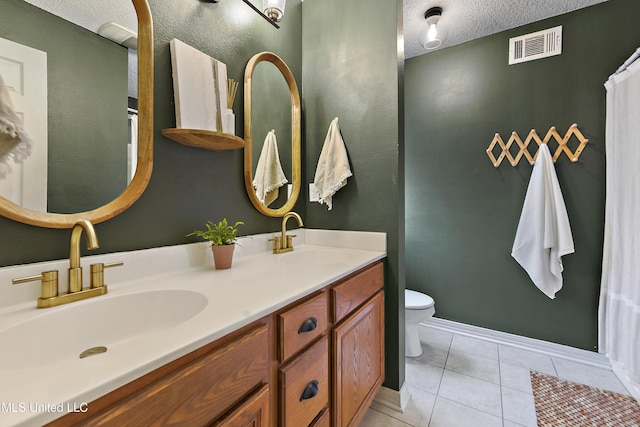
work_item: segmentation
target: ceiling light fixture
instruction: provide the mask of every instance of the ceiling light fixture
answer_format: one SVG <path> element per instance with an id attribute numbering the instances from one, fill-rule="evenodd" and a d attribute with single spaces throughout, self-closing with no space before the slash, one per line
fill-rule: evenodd
<path id="1" fill-rule="evenodd" d="M 424 16 L 426 21 L 426 25 L 419 35 L 419 42 L 425 49 L 430 50 L 440 47 L 445 37 L 446 33 L 445 31 L 439 23 L 442 15 L 442 7 L 432 7 L 426 11 Z"/>
<path id="2" fill-rule="evenodd" d="M 272 21 L 276 22 L 280 22 L 282 20 L 286 3 L 286 0 L 263 0 L 263 10 L 265 15 L 269 17 Z"/>
<path id="3" fill-rule="evenodd" d="M 286 2 L 286 0 L 263 0 L 263 5 L 264 13 L 258 8 L 249 0 L 241 0 L 267 21 L 276 28 L 280 28 L 277 22 L 280 22 L 284 14 L 284 10 Z M 209 3 L 218 3 L 219 0 L 200 0 Z"/>

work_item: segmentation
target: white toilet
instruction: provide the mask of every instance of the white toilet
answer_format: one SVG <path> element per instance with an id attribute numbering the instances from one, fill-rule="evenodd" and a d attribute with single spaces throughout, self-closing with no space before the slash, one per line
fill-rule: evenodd
<path id="1" fill-rule="evenodd" d="M 417 329 L 419 323 L 434 315 L 435 311 L 435 302 L 430 296 L 413 290 L 405 289 L 405 355 L 408 357 L 419 357 L 422 353 L 422 349 Z"/>

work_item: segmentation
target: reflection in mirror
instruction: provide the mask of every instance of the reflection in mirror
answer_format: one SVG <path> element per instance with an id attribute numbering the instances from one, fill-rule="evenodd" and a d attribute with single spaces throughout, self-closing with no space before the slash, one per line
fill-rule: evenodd
<path id="1" fill-rule="evenodd" d="M 251 133 L 253 137 L 252 151 L 254 178 L 254 188 L 258 178 L 262 176 L 262 185 L 256 188 L 257 198 L 264 201 L 265 205 L 273 209 L 282 207 L 287 201 L 290 193 L 289 189 L 292 173 L 291 151 L 292 146 L 291 133 L 292 126 L 291 119 L 291 101 L 287 83 L 279 69 L 271 62 L 264 61 L 257 64 L 253 72 L 252 81 L 252 88 Z M 270 146 L 267 136 L 272 130 L 275 144 L 271 145 L 272 150 L 268 150 Z M 263 162 L 259 171 L 258 165 L 261 158 Z M 282 175 L 274 172 L 281 168 Z M 275 187 L 273 191 L 264 191 Z M 259 192 L 266 192 L 266 197 Z"/>
<path id="2" fill-rule="evenodd" d="M 123 27 L 137 29 L 136 12 L 130 0 L 113 1 L 107 8 L 95 0 L 58 0 L 54 2 L 39 0 L 0 0 L 0 72 L 7 83 L 13 103 L 32 141 L 32 151 L 23 163 L 10 163 L 11 173 L 0 181 L 0 195 L 24 208 L 41 212 L 70 213 L 92 210 L 106 204 L 120 195 L 132 179 L 137 156 L 137 55 L 135 51 L 94 33 L 105 23 L 117 21 Z"/>
<path id="3" fill-rule="evenodd" d="M 293 75 L 281 58 L 271 52 L 263 52 L 254 56 L 247 65 L 245 72 L 244 91 L 245 99 L 244 160 L 245 186 L 250 199 L 258 211 L 269 216 L 281 216 L 292 209 L 296 202 L 300 191 L 301 180 L 300 119 L 300 104 L 299 93 Z M 273 187 L 278 188 L 277 192 L 266 191 Z M 282 169 L 282 173 L 277 173 L 279 165 Z"/>
<path id="4" fill-rule="evenodd" d="M 23 98 L 32 76 L 26 73 L 22 84 L 17 68 L 27 69 L 11 58 L 17 46 L 18 51 L 36 53 L 40 62 L 37 80 L 45 83 L 39 96 L 47 101 L 28 102 L 41 108 L 34 113 L 22 113 L 24 125 L 30 132 L 33 150 L 27 160 L 38 159 L 31 167 L 27 163 L 12 165 L 12 174 L 18 175 L 18 184 L 0 183 L 0 207 L 0 214 L 14 220 L 28 224 L 53 228 L 70 228 L 81 218 L 97 223 L 113 217 L 130 207 L 140 196 L 149 182 L 153 164 L 153 35 L 151 14 L 147 0 L 113 0 L 105 7 L 105 0 L 0 0 L 0 44 L 0 71 L 16 90 L 12 95 L 16 110 L 23 110 Z M 19 196 L 22 185 L 35 188 L 34 197 Z M 99 30 L 106 22 L 112 31 L 107 34 Z M 75 23 L 67 21 L 72 16 Z M 122 28 L 133 30 L 122 32 Z"/>

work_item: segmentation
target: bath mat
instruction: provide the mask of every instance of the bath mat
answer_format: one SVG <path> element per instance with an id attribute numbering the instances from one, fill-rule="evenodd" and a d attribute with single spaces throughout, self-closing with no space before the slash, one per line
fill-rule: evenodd
<path id="1" fill-rule="evenodd" d="M 590 426 L 599 427 L 640 427 L 640 406 L 632 397 L 579 384 L 531 371 L 531 380 L 538 423 L 538 427 L 586 427 Z"/>

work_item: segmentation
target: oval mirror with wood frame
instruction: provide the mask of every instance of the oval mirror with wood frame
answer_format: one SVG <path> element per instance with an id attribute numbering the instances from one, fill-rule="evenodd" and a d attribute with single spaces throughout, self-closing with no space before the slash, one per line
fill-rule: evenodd
<path id="1" fill-rule="evenodd" d="M 129 208 L 140 196 L 146 188 L 150 179 L 153 165 L 153 36 L 151 12 L 147 0 L 118 0 L 129 7 L 133 4 L 137 18 L 137 139 L 133 137 L 137 144 L 137 151 L 132 149 L 129 162 L 133 167 L 125 165 L 119 166 L 127 171 L 135 172 L 132 177 L 121 177 L 125 184 L 110 197 L 105 197 L 98 203 L 75 210 L 64 207 L 50 211 L 46 198 L 42 210 L 31 207 L 26 203 L 22 205 L 4 196 L 0 196 L 0 215 L 22 223 L 48 228 L 71 228 L 78 221 L 83 219 L 95 224 L 112 218 Z M 81 108 L 92 110 L 91 103 L 101 104 L 104 109 L 105 99 L 72 99 L 72 93 L 68 93 L 69 102 L 81 103 Z M 75 118 L 57 125 L 70 129 L 80 126 L 87 126 L 87 123 L 79 123 Z M 101 136 L 88 133 L 76 143 L 86 146 L 89 139 L 93 143 Z M 122 126 L 125 126 L 123 146 L 127 147 L 126 112 L 118 110 L 116 115 L 123 117 Z M 56 191 L 75 196 L 75 190 L 67 188 L 53 188 L 49 187 L 48 191 Z M 81 166 L 92 168 L 100 173 L 104 173 L 103 164 L 85 164 Z M 99 152 L 107 149 L 107 142 L 97 144 L 95 149 Z M 79 172 L 72 177 L 76 182 L 83 182 L 83 174 Z M 64 162 L 73 161 L 74 151 L 70 150 L 65 158 Z M 54 57 L 50 55 L 49 68 L 55 66 Z M 20 10 L 34 9 L 32 5 L 27 5 Z M 38 142 L 32 139 L 32 144 L 36 150 Z M 73 92 L 83 92 L 82 88 L 74 88 Z M 48 168 L 45 164 L 42 169 L 46 175 Z M 78 30 L 63 30 L 66 32 L 84 30 L 77 26 Z M 124 47 L 136 47 L 123 42 Z M 96 107 L 93 115 L 100 115 Z M 115 136 L 111 135 L 107 140 L 113 141 Z M 47 112 L 41 120 L 47 120 Z M 83 7 L 83 3 L 79 2 L 77 7 Z M 86 41 L 95 45 L 96 41 Z M 53 108 L 50 100 L 48 108 Z M 122 138 L 116 137 L 118 144 Z M 126 96 L 123 102 L 126 108 Z M 51 97 L 54 90 L 49 90 Z M 50 143 L 45 138 L 44 144 Z M 49 186 L 53 182 L 49 178 Z M 50 77 L 56 73 L 50 72 Z M 105 181 L 111 178 L 103 177 Z M 65 63 L 68 67 L 72 63 Z M 32 22 L 31 26 L 38 25 Z"/>
<path id="2" fill-rule="evenodd" d="M 292 210 L 300 194 L 301 178 L 301 108 L 299 92 L 292 72 L 283 60 L 272 52 L 261 52 L 252 57 L 245 68 L 244 83 L 244 180 L 247 193 L 254 207 L 265 216 L 280 217 Z M 273 167 L 275 162 L 280 169 L 280 162 L 284 167 L 281 172 L 274 174 L 272 170 L 265 173 L 262 166 Z M 271 197 L 265 198 L 265 187 L 276 187 Z M 257 189 L 254 185 L 254 181 L 260 181 Z M 277 146 L 282 150 L 278 152 L 272 149 Z M 273 144 L 270 151 L 266 144 Z"/>

